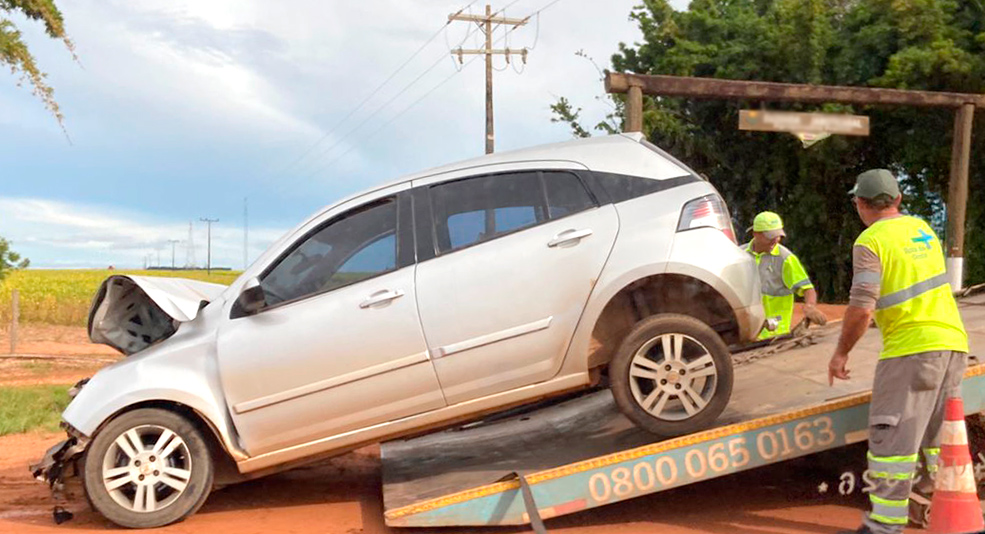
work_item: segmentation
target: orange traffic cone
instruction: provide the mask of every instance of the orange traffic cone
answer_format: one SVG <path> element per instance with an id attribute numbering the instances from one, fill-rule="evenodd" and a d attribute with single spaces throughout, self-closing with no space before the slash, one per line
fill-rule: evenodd
<path id="1" fill-rule="evenodd" d="M 968 445 L 967 431 L 965 427 L 963 401 L 959 398 L 948 398 L 945 410 L 945 419 L 942 430 L 942 443 L 930 512 L 929 531 L 935 534 L 963 534 L 979 532 L 985 529 L 985 524 L 977 495 L 973 466 Z"/>

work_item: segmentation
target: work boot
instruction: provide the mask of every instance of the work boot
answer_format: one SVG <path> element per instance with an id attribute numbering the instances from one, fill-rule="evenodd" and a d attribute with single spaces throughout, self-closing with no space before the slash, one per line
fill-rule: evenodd
<path id="1" fill-rule="evenodd" d="M 837 533 L 839 534 L 874 534 L 872 530 L 866 525 L 861 525 L 858 529 L 854 530 L 842 530 Z"/>
<path id="2" fill-rule="evenodd" d="M 912 491 L 909 497 L 909 520 L 911 525 L 922 528 L 927 528 L 929 525 L 931 499 L 920 492 Z"/>

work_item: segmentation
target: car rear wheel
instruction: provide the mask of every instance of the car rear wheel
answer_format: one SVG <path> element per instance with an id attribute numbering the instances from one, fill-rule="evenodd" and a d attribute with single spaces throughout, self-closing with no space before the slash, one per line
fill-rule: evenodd
<path id="1" fill-rule="evenodd" d="M 659 314 L 645 319 L 636 324 L 619 348 L 609 366 L 610 387 L 618 407 L 631 421 L 649 432 L 666 437 L 682 435 L 705 429 L 717 419 L 729 402 L 733 384 L 733 368 L 729 351 L 717 333 L 704 323 L 692 317 L 675 314 Z"/>
<path id="2" fill-rule="evenodd" d="M 97 434 L 86 453 L 83 464 L 85 493 L 92 507 L 113 523 L 130 528 L 153 528 L 180 521 L 194 513 L 203 504 L 211 489 L 213 480 L 213 465 L 208 446 L 198 428 L 188 420 L 174 413 L 159 409 L 139 409 L 124 414 L 112 421 Z"/>

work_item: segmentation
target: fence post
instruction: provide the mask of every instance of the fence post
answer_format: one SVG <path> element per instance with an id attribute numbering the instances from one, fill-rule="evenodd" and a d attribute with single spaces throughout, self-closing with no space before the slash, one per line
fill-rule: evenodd
<path id="1" fill-rule="evenodd" d="M 18 338 L 19 316 L 19 290 L 15 289 L 12 292 L 12 311 L 10 331 L 10 354 L 16 354 Z"/>

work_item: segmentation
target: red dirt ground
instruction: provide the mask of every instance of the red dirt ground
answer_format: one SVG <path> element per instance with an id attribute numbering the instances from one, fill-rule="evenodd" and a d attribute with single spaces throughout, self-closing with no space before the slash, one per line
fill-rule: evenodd
<path id="1" fill-rule="evenodd" d="M 636 499 L 548 521 L 548 531 L 575 534 L 643 533 L 678 534 L 821 534 L 858 526 L 865 500 L 840 496 L 833 490 L 821 495 L 816 488 L 822 481 L 836 488 L 838 474 L 856 459 L 828 456 L 785 464 Z M 199 513 L 184 522 L 157 530 L 162 533 L 281 534 L 316 532 L 328 534 L 384 533 L 431 534 L 469 533 L 488 534 L 528 532 L 529 528 L 499 528 L 393 529 L 384 526 L 378 447 L 371 447 L 313 466 L 222 489 L 213 494 Z M 26 466 L 40 457 L 47 448 L 63 438 L 61 434 L 33 433 L 0 437 L 0 533 L 51 534 L 59 532 L 93 533 L 116 529 L 89 508 L 82 495 L 72 495 L 66 507 L 76 518 L 56 527 L 51 514 L 53 503 L 47 488 L 31 478 Z M 0 384 L 71 383 L 117 357 L 115 351 L 87 343 L 84 328 L 31 326 L 22 328 L 20 353 L 38 353 L 61 357 L 46 360 L 0 359 Z M 832 319 L 841 318 L 842 306 L 821 308 Z M 0 350 L 6 350 L 7 340 L 0 332 Z"/>
<path id="2" fill-rule="evenodd" d="M 803 481 L 804 462 L 778 468 L 766 469 L 674 490 L 548 521 L 548 531 L 576 534 L 602 533 L 721 534 L 821 534 L 857 526 L 863 501 L 815 491 L 816 480 Z M 519 528 L 390 529 L 383 524 L 378 449 L 369 448 L 314 466 L 222 489 L 211 496 L 202 510 L 186 521 L 155 531 L 163 533 L 247 534 L 252 533 L 279 534 L 314 532 L 329 534 L 379 533 L 446 534 L 462 532 L 495 534 L 530 531 Z M 62 437 L 57 434 L 27 434 L 0 437 L 0 533 L 51 534 L 62 532 L 94 533 L 116 528 L 90 510 L 82 497 L 77 496 L 66 505 L 76 518 L 57 527 L 51 517 L 52 502 L 46 487 L 30 478 L 26 465 Z M 829 475 L 828 484 L 838 483 Z"/>
<path id="3" fill-rule="evenodd" d="M 37 354 L 67 356 L 94 355 L 115 357 L 121 354 L 117 351 L 105 345 L 94 344 L 89 341 L 87 331 L 85 327 L 50 325 L 29 323 L 19 325 L 17 354 Z M 0 329 L 0 354 L 5 354 L 9 352 L 9 327 Z"/>

